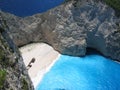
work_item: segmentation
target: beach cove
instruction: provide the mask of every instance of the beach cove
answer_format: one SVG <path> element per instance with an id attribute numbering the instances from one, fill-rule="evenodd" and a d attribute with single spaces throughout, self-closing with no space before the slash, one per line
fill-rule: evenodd
<path id="1" fill-rule="evenodd" d="M 32 58 L 35 58 L 35 62 L 33 64 L 32 62 L 32 67 L 28 69 L 28 72 L 31 79 L 33 83 L 34 87 L 36 87 L 41 80 L 45 73 L 48 72 L 51 67 L 56 61 L 59 57 L 61 55 L 50 46 L 44 43 L 34 43 L 32 44 L 31 44 L 24 46 L 19 49 L 21 52 L 26 68 L 27 68 L 28 65 Z"/>
<path id="2" fill-rule="evenodd" d="M 65 55 L 61 55 L 51 47 L 48 45 L 44 43 L 36 43 L 28 45 L 27 45 L 21 48 L 20 49 L 25 64 L 27 68 L 27 66 L 31 59 L 34 57 L 36 60 L 32 65 L 32 66 L 28 71 L 28 72 L 36 90 L 57 90 L 61 89 L 66 90 L 103 90 L 101 89 L 108 90 L 118 90 L 120 83 L 119 75 L 120 73 L 119 68 L 120 70 L 120 64 L 116 62 L 111 60 L 108 58 L 104 57 L 97 53 L 87 55 L 84 57 L 74 57 Z"/>

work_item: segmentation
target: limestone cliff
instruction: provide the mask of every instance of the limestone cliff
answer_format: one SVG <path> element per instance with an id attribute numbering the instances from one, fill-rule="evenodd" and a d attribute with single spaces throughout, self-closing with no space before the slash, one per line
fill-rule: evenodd
<path id="1" fill-rule="evenodd" d="M 33 42 L 45 42 L 51 45 L 52 46 L 58 51 L 63 54 L 71 55 L 76 56 L 84 56 L 86 53 L 86 48 L 88 47 L 96 49 L 102 53 L 104 55 L 113 59 L 120 61 L 120 18 L 116 17 L 114 9 L 113 9 L 104 3 L 103 0 L 71 0 L 57 7 L 46 12 L 41 14 L 37 14 L 29 17 L 22 18 L 6 13 L 1 12 L 1 14 L 7 22 L 6 22 L 9 27 L 10 31 L 9 31 L 15 43 L 19 46 Z"/>
<path id="2" fill-rule="evenodd" d="M 0 16 L 0 90 L 34 90 L 32 83 L 28 75 L 27 71 L 23 62 L 23 60 L 17 48 L 14 44 L 12 40 L 11 40 L 7 31 L 7 29 L 8 29 L 6 24 Z"/>

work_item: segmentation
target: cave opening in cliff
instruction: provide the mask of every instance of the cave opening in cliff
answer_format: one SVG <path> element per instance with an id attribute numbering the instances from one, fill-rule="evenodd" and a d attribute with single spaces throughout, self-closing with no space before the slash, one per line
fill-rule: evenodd
<path id="1" fill-rule="evenodd" d="M 88 47 L 86 49 L 86 55 L 103 55 L 101 52 L 94 48 Z"/>

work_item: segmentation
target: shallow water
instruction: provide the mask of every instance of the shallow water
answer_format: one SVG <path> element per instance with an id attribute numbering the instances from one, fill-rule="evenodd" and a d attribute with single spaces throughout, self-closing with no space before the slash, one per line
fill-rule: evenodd
<path id="1" fill-rule="evenodd" d="M 51 69 L 44 77 L 42 80 L 42 81 L 36 88 L 36 90 L 120 90 L 120 64 L 117 63 L 111 60 L 100 55 L 95 54 L 93 55 L 88 55 L 85 57 L 70 57 L 72 56 L 61 55 L 61 57 L 59 59 Z"/>
<path id="2" fill-rule="evenodd" d="M 64 0 L 0 0 L 0 9 L 7 12 L 14 14 L 18 16 L 24 17 L 25 16 L 29 16 L 34 14 L 43 12 L 47 11 L 47 10 L 59 5 L 59 4 L 63 3 Z"/>

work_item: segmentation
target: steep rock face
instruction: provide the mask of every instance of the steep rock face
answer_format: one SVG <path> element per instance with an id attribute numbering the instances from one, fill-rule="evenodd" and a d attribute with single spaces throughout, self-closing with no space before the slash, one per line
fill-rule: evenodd
<path id="1" fill-rule="evenodd" d="M 20 57 L 20 53 L 17 48 L 14 44 L 12 40 L 10 38 L 8 34 L 8 32 L 6 32 L 7 28 L 5 23 L 4 22 L 0 16 L 0 90 L 34 90 L 32 83 L 29 77 L 21 56 Z"/>
<path id="2" fill-rule="evenodd" d="M 19 46 L 32 42 L 45 42 L 51 45 L 52 46 L 61 53 L 64 54 L 76 56 L 82 56 L 86 54 L 86 48 L 89 47 L 94 48 L 101 52 L 104 55 L 120 61 L 120 29 L 119 31 L 120 24 L 120 20 L 119 18 L 115 16 L 115 13 L 113 9 L 106 5 L 100 0 L 72 0 L 62 5 L 48 11 L 44 13 L 31 16 L 30 17 L 20 18 L 16 16 L 8 14 L 1 12 L 1 14 L 7 22 L 8 25 L 10 29 L 10 32 L 15 43 Z"/>

